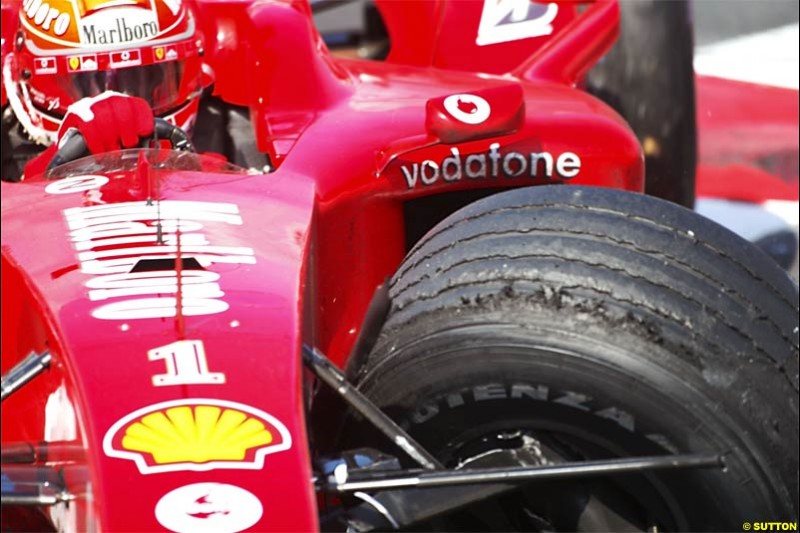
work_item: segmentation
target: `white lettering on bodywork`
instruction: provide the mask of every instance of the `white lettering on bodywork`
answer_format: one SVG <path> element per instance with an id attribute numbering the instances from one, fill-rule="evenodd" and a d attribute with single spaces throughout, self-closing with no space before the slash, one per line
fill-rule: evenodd
<path id="1" fill-rule="evenodd" d="M 197 384 L 224 384 L 226 379 L 224 372 L 209 372 L 204 346 L 202 340 L 180 340 L 148 351 L 148 360 L 153 361 L 163 360 L 166 366 L 166 373 L 153 376 L 152 381 L 154 386 L 167 386 Z"/>
<path id="2" fill-rule="evenodd" d="M 501 153 L 499 144 L 492 143 L 486 153 L 470 154 L 464 158 L 457 147 L 450 148 L 451 155 L 444 157 L 440 163 L 427 159 L 421 162 L 401 165 L 400 169 L 405 179 L 408 189 L 415 189 L 420 183 L 423 187 L 433 185 L 439 182 L 456 182 L 465 177 L 471 179 L 523 178 L 570 179 L 578 175 L 581 169 L 581 159 L 576 153 L 565 152 L 555 157 L 549 152 L 531 152 L 526 156 L 518 152 Z"/>
<path id="3" fill-rule="evenodd" d="M 158 205 L 141 202 L 131 202 L 72 208 L 64 212 L 70 232 L 70 239 L 78 253 L 81 273 L 92 276 L 86 283 L 89 301 L 104 303 L 91 311 L 94 318 L 106 320 L 120 320 L 175 317 L 177 312 L 179 291 L 182 315 L 188 316 L 221 313 L 229 308 L 219 283 L 221 277 L 219 273 L 198 269 L 182 269 L 180 276 L 174 268 L 179 249 L 183 260 L 192 259 L 204 269 L 216 263 L 235 264 L 256 264 L 253 248 L 238 246 L 214 246 L 202 231 L 206 222 L 241 225 L 242 219 L 236 204 L 183 201 L 163 201 Z M 133 268 L 143 260 L 168 260 L 157 264 L 155 268 L 133 273 Z"/>

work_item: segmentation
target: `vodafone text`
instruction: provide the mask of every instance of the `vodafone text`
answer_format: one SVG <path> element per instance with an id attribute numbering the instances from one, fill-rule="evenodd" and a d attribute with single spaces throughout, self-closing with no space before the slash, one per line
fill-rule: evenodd
<path id="1" fill-rule="evenodd" d="M 581 168 L 581 161 L 577 153 L 565 152 L 555 157 L 550 152 L 531 153 L 526 156 L 517 152 L 500 153 L 500 144 L 492 143 L 486 153 L 462 156 L 457 148 L 450 148 L 451 154 L 438 163 L 432 160 L 426 160 L 420 163 L 400 166 L 409 190 L 419 185 L 430 186 L 440 181 L 451 182 L 467 179 L 484 179 L 504 177 L 513 178 L 527 176 L 533 178 L 543 177 L 551 179 L 555 176 L 565 180 L 577 176 Z"/>

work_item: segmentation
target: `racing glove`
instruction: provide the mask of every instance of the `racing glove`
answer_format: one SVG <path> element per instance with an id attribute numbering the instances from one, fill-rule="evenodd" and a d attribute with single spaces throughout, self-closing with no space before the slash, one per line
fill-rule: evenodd
<path id="1" fill-rule="evenodd" d="M 141 98 L 125 95 L 111 91 L 106 91 L 100 95 L 84 98 L 69 106 L 58 133 L 58 141 L 26 165 L 24 175 L 33 176 L 44 172 L 69 131 L 75 129 L 83 136 L 90 153 L 95 154 L 126 148 L 132 148 L 139 145 L 140 137 L 152 136 L 154 124 L 153 112 L 147 102 Z"/>

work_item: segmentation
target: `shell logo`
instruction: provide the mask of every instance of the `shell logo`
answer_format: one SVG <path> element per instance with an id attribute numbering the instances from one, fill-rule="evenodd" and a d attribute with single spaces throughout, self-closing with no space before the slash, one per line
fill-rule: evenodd
<path id="1" fill-rule="evenodd" d="M 247 405 L 215 399 L 188 399 L 160 403 L 140 409 L 120 419 L 107 432 L 102 443 L 106 456 L 134 461 L 142 474 L 188 470 L 205 471 L 222 468 L 235 469 L 262 469 L 266 455 L 291 448 L 291 437 L 285 426 L 273 416 Z"/>

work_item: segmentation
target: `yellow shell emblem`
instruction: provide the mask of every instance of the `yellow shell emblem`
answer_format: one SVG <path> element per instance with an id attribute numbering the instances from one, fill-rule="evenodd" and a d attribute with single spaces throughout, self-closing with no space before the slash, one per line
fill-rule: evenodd
<path id="1" fill-rule="evenodd" d="M 183 470 L 210 470 L 216 468 L 262 468 L 265 454 L 288 449 L 292 443 L 288 431 L 277 419 L 268 414 L 248 406 L 219 400 L 197 399 L 162 403 L 134 412 L 120 420 L 109 429 L 104 440 L 104 450 L 108 456 L 134 460 L 142 473 Z"/>
<path id="2" fill-rule="evenodd" d="M 193 407 L 175 407 L 144 416 L 137 422 L 128 427 L 122 440 L 122 447 L 127 450 L 146 452 L 152 454 L 154 461 L 159 464 L 182 462 L 187 461 L 197 463 L 201 463 L 213 460 L 244 460 L 248 449 L 272 443 L 273 438 L 262 422 L 240 411 L 205 405 Z"/>

